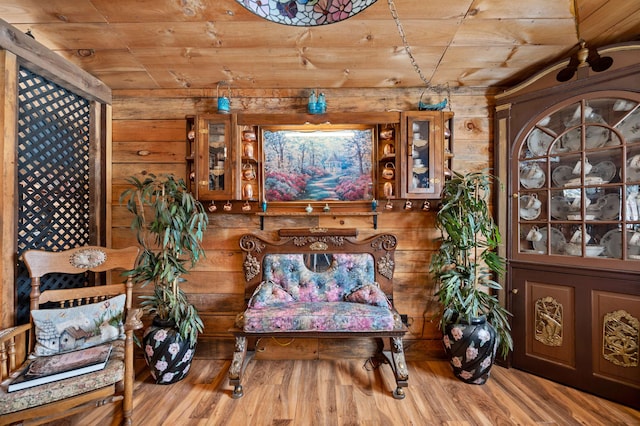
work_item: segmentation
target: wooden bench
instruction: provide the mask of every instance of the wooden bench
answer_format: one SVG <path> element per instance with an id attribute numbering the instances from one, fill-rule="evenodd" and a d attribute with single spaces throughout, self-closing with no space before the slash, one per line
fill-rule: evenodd
<path id="1" fill-rule="evenodd" d="M 235 350 L 228 375 L 231 384 L 234 388 L 232 398 L 243 397 L 242 377 L 247 365 L 255 355 L 257 339 L 266 338 L 319 338 L 323 339 L 375 338 L 379 347 L 371 360 L 375 365 L 389 364 L 395 376 L 396 388 L 392 393 L 395 399 L 405 398 L 404 388 L 408 386 L 408 372 L 405 360 L 402 338 L 408 329 L 393 306 L 393 288 L 394 256 L 397 240 L 393 234 L 382 234 L 358 241 L 356 229 L 336 229 L 314 228 L 309 229 L 284 229 L 279 231 L 279 240 L 273 241 L 251 234 L 245 234 L 240 239 L 240 246 L 244 254 L 243 269 L 246 283 L 245 290 L 246 308 L 238 317 L 232 333 L 235 337 Z"/>

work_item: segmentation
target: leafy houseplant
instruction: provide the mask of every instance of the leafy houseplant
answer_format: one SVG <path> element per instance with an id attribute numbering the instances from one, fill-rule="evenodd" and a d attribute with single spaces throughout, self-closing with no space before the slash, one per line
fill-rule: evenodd
<path id="1" fill-rule="evenodd" d="M 159 356 L 163 367 L 157 374 L 156 381 L 166 383 L 176 381 L 183 377 L 188 370 L 179 378 L 179 374 L 166 374 L 166 362 L 177 359 L 175 346 L 170 348 L 171 352 L 164 357 L 154 352 L 166 342 L 167 329 L 173 329 L 178 344 L 185 342 L 191 351 L 186 354 L 193 356 L 198 334 L 203 331 L 203 323 L 195 307 L 188 300 L 179 284 L 185 280 L 181 277 L 205 255 L 201 242 L 208 223 L 208 217 L 203 206 L 189 191 L 183 179 L 178 179 L 171 175 L 157 175 L 149 174 L 143 181 L 134 176 L 126 180 L 133 186 L 121 193 L 120 202 L 126 201 L 126 207 L 134 216 L 130 227 L 135 231 L 138 243 L 142 246 L 142 252 L 138 258 L 134 269 L 128 272 L 133 278 L 134 283 L 144 286 L 150 283 L 154 285 L 153 295 L 140 296 L 143 300 L 141 304 L 146 313 L 155 314 L 154 326 L 164 325 L 165 332 L 157 335 L 151 345 L 145 341 L 145 359 L 152 353 Z M 150 332 L 149 328 L 145 333 L 145 340 Z"/>
<path id="2" fill-rule="evenodd" d="M 494 355 L 482 367 L 492 363 L 498 346 L 505 357 L 513 347 L 508 318 L 510 314 L 492 292 L 503 288 L 495 279 L 505 271 L 505 260 L 494 251 L 501 242 L 501 236 L 490 212 L 489 205 L 492 184 L 495 178 L 486 171 L 463 174 L 454 172 L 452 178 L 445 182 L 442 194 L 442 205 L 436 216 L 436 226 L 441 232 L 441 246 L 431 259 L 430 270 L 437 284 L 437 297 L 444 309 L 440 323 L 444 336 L 445 348 L 450 352 L 460 339 L 463 331 L 470 332 L 470 325 L 486 322 L 494 328 L 498 338 L 494 345 L 486 340 L 488 331 L 479 331 L 481 339 L 473 344 L 472 350 L 458 355 L 457 359 L 452 358 L 454 373 L 458 367 L 464 381 L 483 384 L 488 376 L 488 369 L 484 378 L 479 375 L 482 366 L 476 365 L 467 370 L 460 364 L 469 358 L 474 358 L 478 350 L 489 349 Z"/>

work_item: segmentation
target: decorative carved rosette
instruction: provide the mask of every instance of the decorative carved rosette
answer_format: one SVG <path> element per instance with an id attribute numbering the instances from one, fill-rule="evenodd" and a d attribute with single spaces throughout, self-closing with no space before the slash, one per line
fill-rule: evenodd
<path id="1" fill-rule="evenodd" d="M 245 281 L 249 281 L 259 274 L 261 273 L 261 266 L 256 257 L 255 257 L 249 253 L 247 253 L 245 260 L 243 263 L 243 268 L 245 272 Z"/>
<path id="2" fill-rule="evenodd" d="M 313 234 L 314 233 L 326 233 L 328 232 L 328 228 L 319 227 L 309 228 L 309 232 Z"/>
<path id="3" fill-rule="evenodd" d="M 316 237 L 293 237 L 293 242 L 296 246 L 300 247 L 304 246 L 311 241 L 312 242 L 318 241 Z"/>
<path id="4" fill-rule="evenodd" d="M 71 265 L 77 268 L 83 269 L 87 269 L 94 268 L 102 264 L 106 261 L 107 257 L 106 253 L 104 251 L 97 249 L 83 249 L 85 250 L 80 250 L 72 254 L 69 260 Z"/>
<path id="5" fill-rule="evenodd" d="M 325 251 L 328 249 L 328 245 L 325 242 L 317 241 L 315 242 L 314 242 L 310 245 L 310 249 L 316 251 Z"/>
<path id="6" fill-rule="evenodd" d="M 339 247 L 345 244 L 345 238 L 341 236 L 326 236 L 322 237 L 308 236 L 302 237 L 293 237 L 293 242 L 296 246 L 300 247 L 304 246 L 308 244 L 320 243 L 324 243 L 325 247 L 324 250 L 328 249 L 328 243 L 334 246 Z M 311 249 L 318 250 L 322 249 L 313 248 Z"/>
<path id="7" fill-rule="evenodd" d="M 391 258 L 391 254 L 387 253 L 385 255 L 379 258 L 377 263 L 378 271 L 381 275 L 389 279 L 393 279 L 394 266 L 394 262 Z"/>

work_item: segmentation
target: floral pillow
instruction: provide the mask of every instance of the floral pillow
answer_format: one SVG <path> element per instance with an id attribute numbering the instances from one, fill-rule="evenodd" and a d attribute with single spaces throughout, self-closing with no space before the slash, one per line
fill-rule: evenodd
<path id="1" fill-rule="evenodd" d="M 248 308 L 263 308 L 271 306 L 284 305 L 295 300 L 283 287 L 269 280 L 262 282 L 255 290 L 248 304 Z"/>
<path id="2" fill-rule="evenodd" d="M 123 294 L 97 303 L 68 308 L 32 310 L 31 314 L 35 327 L 36 342 L 33 355 L 38 356 L 45 356 L 94 346 L 124 337 L 124 329 L 123 318 L 126 295 Z"/>
<path id="3" fill-rule="evenodd" d="M 345 296 L 345 301 L 350 302 L 359 303 L 388 308 L 392 308 L 391 304 L 386 295 L 380 288 L 377 283 L 369 283 L 356 288 L 351 292 Z"/>

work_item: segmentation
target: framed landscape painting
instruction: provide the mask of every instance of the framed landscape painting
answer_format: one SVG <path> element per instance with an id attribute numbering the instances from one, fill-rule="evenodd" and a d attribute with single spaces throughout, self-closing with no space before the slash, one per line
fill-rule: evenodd
<path id="1" fill-rule="evenodd" d="M 365 201 L 373 199 L 373 159 L 375 126 L 363 125 L 324 125 L 320 126 L 283 126 L 263 127 L 262 133 L 264 160 L 264 193 L 267 202 L 278 202 L 299 201 L 303 202 L 322 201 Z"/>

